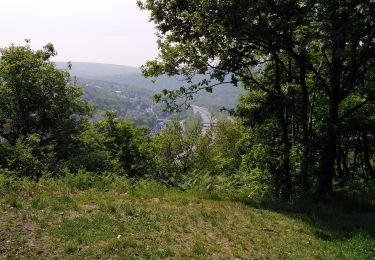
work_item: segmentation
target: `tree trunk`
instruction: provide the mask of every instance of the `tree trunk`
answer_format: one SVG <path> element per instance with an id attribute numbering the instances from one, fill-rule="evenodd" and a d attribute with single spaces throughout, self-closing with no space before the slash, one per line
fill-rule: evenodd
<path id="1" fill-rule="evenodd" d="M 286 200 L 289 199 L 292 189 L 291 179 L 290 168 L 290 153 L 291 147 L 289 138 L 288 127 L 287 118 L 286 120 L 284 111 L 280 111 L 279 118 L 282 129 L 283 150 L 282 163 L 281 189 L 281 194 L 282 198 Z"/>
<path id="2" fill-rule="evenodd" d="M 291 146 L 289 136 L 288 127 L 288 123 L 286 113 L 287 109 L 284 101 L 282 97 L 281 84 L 281 72 L 280 68 L 279 59 L 276 54 L 274 54 L 275 68 L 275 88 L 279 96 L 278 97 L 279 108 L 278 115 L 278 119 L 282 132 L 283 148 L 283 152 L 281 165 L 280 169 L 281 197 L 285 200 L 289 200 L 292 189 L 290 169 L 290 154 Z"/>
<path id="3" fill-rule="evenodd" d="M 320 156 L 320 167 L 318 177 L 318 192 L 320 196 L 333 190 L 333 181 L 337 149 L 338 133 L 338 122 L 339 118 L 338 116 L 341 99 L 342 91 L 341 79 L 343 68 L 343 53 L 345 49 L 345 38 L 341 37 L 342 36 L 336 32 L 343 26 L 341 17 L 338 14 L 339 4 L 333 1 L 332 4 L 328 7 L 330 15 L 329 19 L 331 23 L 332 29 L 330 36 L 332 44 L 331 47 L 331 62 L 327 62 L 330 67 L 330 79 L 328 91 L 329 101 L 329 108 L 328 117 L 326 123 L 326 127 L 323 146 Z"/>
<path id="4" fill-rule="evenodd" d="M 327 135 L 325 139 L 325 143 L 321 152 L 320 157 L 320 166 L 318 178 L 318 194 L 324 194 L 333 191 L 333 185 L 334 167 L 336 156 L 337 136 L 334 132 L 333 126 L 330 126 L 327 132 Z"/>
<path id="5" fill-rule="evenodd" d="M 367 134 L 366 130 L 362 132 L 363 147 L 363 151 L 364 163 L 365 165 L 370 178 L 373 179 L 375 179 L 375 172 L 373 167 L 372 166 L 370 161 L 369 148 L 367 136 Z"/>
<path id="6" fill-rule="evenodd" d="M 339 184 L 342 188 L 346 182 L 347 177 L 347 173 L 345 168 L 346 162 L 346 154 L 345 154 L 341 143 L 338 143 L 337 158 L 337 162 L 336 162 L 338 174 Z"/>
<path id="7" fill-rule="evenodd" d="M 300 83 L 302 90 L 301 114 L 302 126 L 302 139 L 303 151 L 300 178 L 302 188 L 306 191 L 309 189 L 308 173 L 309 171 L 309 153 L 310 149 L 309 144 L 309 123 L 308 118 L 309 120 L 308 113 L 309 102 L 308 95 L 308 90 L 306 82 L 306 71 L 305 54 L 303 50 L 302 56 L 302 60 L 300 63 Z"/>
<path id="8" fill-rule="evenodd" d="M 336 127 L 338 122 L 339 96 L 340 85 L 339 81 L 340 81 L 338 70 L 334 70 L 332 73 L 331 86 L 331 90 L 329 102 L 329 112 L 326 127 L 326 131 L 325 135 L 323 139 L 323 147 L 321 151 L 320 158 L 320 162 L 318 178 L 318 192 L 321 196 L 333 190 L 333 182 L 335 159 L 336 161 L 337 147 L 338 135 Z"/>

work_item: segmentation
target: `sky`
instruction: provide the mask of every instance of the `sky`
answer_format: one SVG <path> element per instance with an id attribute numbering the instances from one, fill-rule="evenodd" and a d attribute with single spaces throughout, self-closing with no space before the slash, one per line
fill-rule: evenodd
<path id="1" fill-rule="evenodd" d="M 23 44 L 25 39 L 31 39 L 31 44 L 34 49 L 38 49 L 47 43 L 53 43 L 59 55 L 54 59 L 58 61 L 87 62 L 93 62 L 135 66 L 140 66 L 148 60 L 155 58 L 157 54 L 156 39 L 154 25 L 148 22 L 149 18 L 147 12 L 139 10 L 136 4 L 136 0 L 0 0 L 0 47 L 6 47 L 12 43 Z"/>

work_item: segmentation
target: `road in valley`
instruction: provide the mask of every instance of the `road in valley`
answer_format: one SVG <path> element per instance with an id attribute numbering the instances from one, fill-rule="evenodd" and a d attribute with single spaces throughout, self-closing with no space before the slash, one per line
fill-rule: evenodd
<path id="1" fill-rule="evenodd" d="M 203 135 L 210 129 L 210 125 L 213 124 L 217 123 L 217 119 L 214 118 L 207 108 L 202 107 L 194 105 L 191 105 L 191 107 L 193 111 L 194 114 L 198 114 L 201 116 L 202 122 L 202 135 Z"/>
<path id="2" fill-rule="evenodd" d="M 199 114 L 202 120 L 201 122 L 202 126 L 202 130 L 201 134 L 203 135 L 207 133 L 207 132 L 210 128 L 212 124 L 217 124 L 217 119 L 213 117 L 211 113 L 209 112 L 207 108 L 202 107 L 194 105 L 191 105 L 194 114 Z M 151 134 L 152 135 L 156 134 L 157 132 L 161 132 L 163 128 L 168 124 L 166 123 L 171 121 L 172 120 L 168 120 L 158 119 L 158 124 L 152 129 Z M 181 120 L 180 123 L 182 130 L 185 130 L 185 121 L 187 120 Z"/>

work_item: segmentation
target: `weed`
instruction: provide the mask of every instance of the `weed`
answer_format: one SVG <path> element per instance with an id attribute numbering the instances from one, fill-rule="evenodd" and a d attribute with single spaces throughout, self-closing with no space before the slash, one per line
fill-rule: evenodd
<path id="1" fill-rule="evenodd" d="M 206 253 L 206 251 L 205 246 L 203 242 L 197 241 L 193 246 L 192 250 L 193 252 L 194 253 L 198 255 L 205 255 Z"/>
<path id="2" fill-rule="evenodd" d="M 22 207 L 22 203 L 20 199 L 14 194 L 9 194 L 11 195 L 7 196 L 5 204 L 6 203 L 10 208 L 21 209 Z"/>

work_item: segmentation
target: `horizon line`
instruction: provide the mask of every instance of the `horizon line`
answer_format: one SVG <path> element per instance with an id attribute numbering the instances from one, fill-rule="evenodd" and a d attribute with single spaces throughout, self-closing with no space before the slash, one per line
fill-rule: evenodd
<path id="1" fill-rule="evenodd" d="M 71 62 L 72 64 L 75 63 L 88 63 L 92 64 L 107 65 L 120 66 L 124 67 L 128 67 L 140 69 L 142 65 L 141 66 L 129 65 L 119 64 L 111 63 L 99 62 L 83 61 L 69 61 L 55 60 L 51 60 L 52 62 L 57 63 L 66 63 Z"/>

